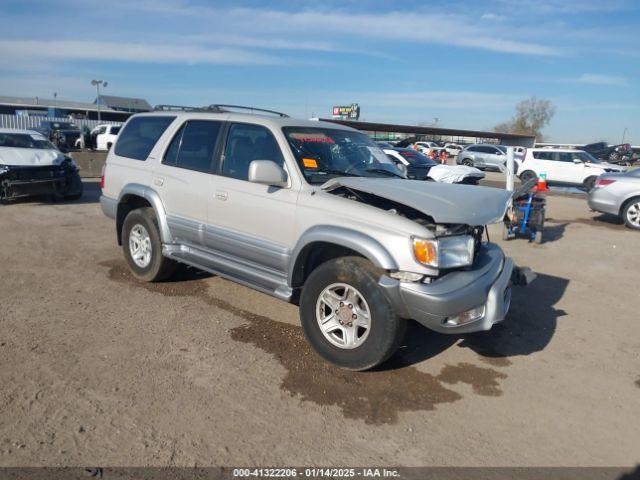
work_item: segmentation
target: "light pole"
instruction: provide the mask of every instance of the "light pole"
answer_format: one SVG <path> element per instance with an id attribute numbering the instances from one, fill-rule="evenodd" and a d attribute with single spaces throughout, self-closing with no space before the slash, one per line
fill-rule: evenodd
<path id="1" fill-rule="evenodd" d="M 95 86 L 97 91 L 97 99 L 96 97 L 97 111 L 98 121 L 102 120 L 101 119 L 100 102 L 100 85 L 101 85 L 106 88 L 108 84 L 108 82 L 100 80 L 96 80 L 94 78 L 91 82 L 91 85 Z"/>
<path id="2" fill-rule="evenodd" d="M 622 139 L 621 143 L 624 144 L 625 137 L 628 129 L 626 126 L 623 131 Z"/>

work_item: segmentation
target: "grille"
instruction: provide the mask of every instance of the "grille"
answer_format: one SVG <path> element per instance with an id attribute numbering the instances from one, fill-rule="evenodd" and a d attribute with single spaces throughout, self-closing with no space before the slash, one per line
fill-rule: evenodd
<path id="1" fill-rule="evenodd" d="M 14 181 L 50 180 L 57 179 L 64 176 L 64 170 L 59 166 L 46 166 L 42 167 L 34 167 L 12 168 L 4 178 Z"/>

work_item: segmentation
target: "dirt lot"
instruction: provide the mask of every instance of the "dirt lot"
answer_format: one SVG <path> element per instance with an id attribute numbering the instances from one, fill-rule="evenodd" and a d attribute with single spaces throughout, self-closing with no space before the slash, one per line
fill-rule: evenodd
<path id="1" fill-rule="evenodd" d="M 413 325 L 401 353 L 380 371 L 358 374 L 339 371 L 319 361 L 303 341 L 295 307 L 215 277 L 187 269 L 175 282 L 146 286 L 131 279 L 116 243 L 113 222 L 101 215 L 95 184 L 80 202 L 65 204 L 20 203 L 0 208 L 0 466 L 53 465 L 373 465 L 441 465 L 632 466 L 640 460 L 640 326 L 637 296 L 640 236 L 608 218 L 589 212 L 582 198 L 550 197 L 547 242 L 537 247 L 520 239 L 503 245 L 518 264 L 531 267 L 541 275 L 529 288 L 515 292 L 509 319 L 488 333 L 459 337 L 438 335 Z M 499 241 L 499 229 L 491 229 L 493 239 Z"/>

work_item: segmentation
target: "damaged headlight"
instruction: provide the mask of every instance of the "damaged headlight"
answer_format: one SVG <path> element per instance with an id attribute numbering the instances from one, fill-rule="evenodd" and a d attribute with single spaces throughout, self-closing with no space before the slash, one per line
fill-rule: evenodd
<path id="1" fill-rule="evenodd" d="M 475 243 L 474 238 L 469 235 L 460 235 L 458 236 L 443 237 L 438 239 L 424 239 L 417 237 L 412 238 L 412 243 L 414 255 L 417 261 L 425 265 L 443 269 L 466 266 L 473 264 Z"/>

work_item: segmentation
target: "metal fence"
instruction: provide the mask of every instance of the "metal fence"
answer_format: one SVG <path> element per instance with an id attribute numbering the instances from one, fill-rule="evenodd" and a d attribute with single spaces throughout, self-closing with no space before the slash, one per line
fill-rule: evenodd
<path id="1" fill-rule="evenodd" d="M 42 121 L 61 122 L 71 122 L 78 126 L 81 130 L 85 126 L 92 130 L 95 126 L 104 124 L 119 125 L 123 124 L 123 122 L 103 121 L 84 119 L 74 119 L 53 117 L 49 117 L 29 116 L 31 117 L 4 114 L 0 114 L 0 128 L 23 129 L 32 129 L 36 127 L 39 127 Z"/>

